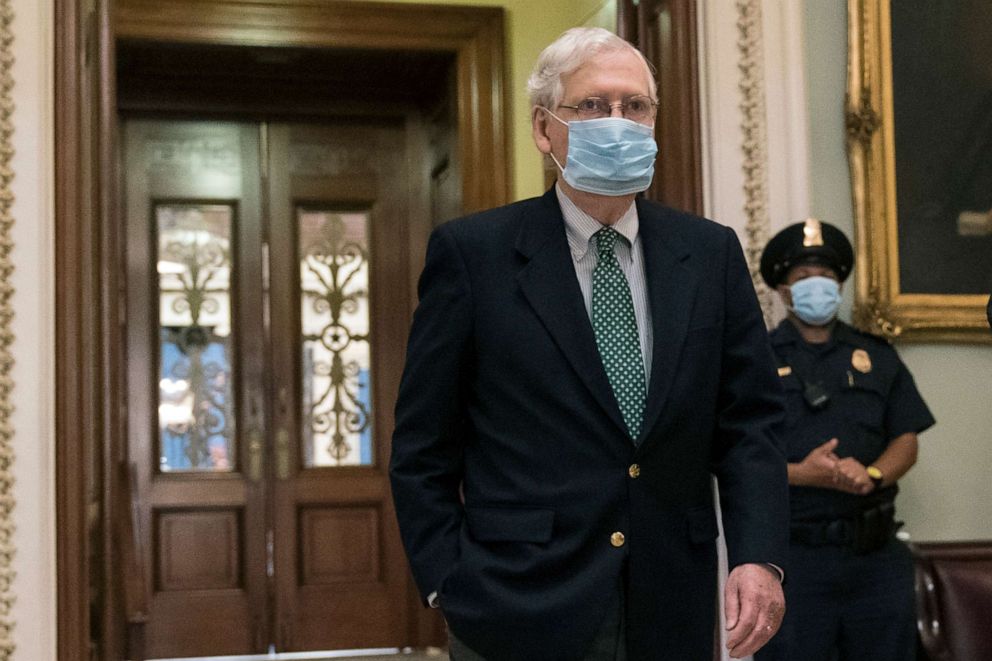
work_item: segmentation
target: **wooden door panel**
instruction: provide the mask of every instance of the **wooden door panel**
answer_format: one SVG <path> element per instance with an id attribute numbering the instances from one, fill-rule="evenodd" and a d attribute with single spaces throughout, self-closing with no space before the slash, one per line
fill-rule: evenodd
<path id="1" fill-rule="evenodd" d="M 261 384 L 264 367 L 251 357 L 263 354 L 261 279 L 261 229 L 257 126 L 248 124 L 130 119 L 122 124 L 128 276 L 128 323 L 129 455 L 135 465 L 146 578 L 151 593 L 147 630 L 147 655 L 155 658 L 264 652 L 267 642 L 265 517 L 264 484 L 260 470 L 265 399 Z"/>
<path id="2" fill-rule="evenodd" d="M 417 119 L 377 119 L 320 125 L 128 120 L 124 125 L 128 260 L 130 453 L 136 464 L 147 583 L 151 586 L 148 656 L 197 656 L 263 652 L 273 643 L 278 651 L 330 650 L 440 643 L 437 613 L 421 614 L 398 537 L 387 476 L 393 405 L 403 362 L 416 265 L 430 224 L 430 197 L 410 185 L 411 172 L 427 177 Z M 207 394 L 192 399 L 195 383 Z"/>
<path id="3" fill-rule="evenodd" d="M 398 384 L 409 317 L 409 232 L 428 223 L 409 190 L 406 127 L 402 121 L 345 122 L 328 126 L 279 124 L 270 126 L 270 253 L 272 261 L 272 307 L 274 414 L 275 433 L 287 439 L 287 470 L 273 483 L 279 651 L 402 646 L 411 644 L 410 583 L 389 494 L 387 471 L 394 394 Z M 336 310 L 334 301 L 347 300 L 367 317 Z M 300 357 L 309 345 L 312 365 Z"/>
<path id="4" fill-rule="evenodd" d="M 249 602 L 243 598 L 243 590 L 210 590 L 191 600 L 186 592 L 156 593 L 155 613 L 146 626 L 147 654 L 162 657 L 187 656 L 192 653 L 198 656 L 215 656 L 228 655 L 232 649 L 255 649 L 258 643 L 255 626 L 260 624 L 254 616 Z"/>
<path id="5" fill-rule="evenodd" d="M 231 476 L 206 475 L 199 478 L 209 485 L 210 489 L 199 489 L 200 493 L 190 494 L 197 485 L 190 485 L 186 475 L 170 475 L 168 480 L 157 480 L 150 484 L 145 494 L 159 508 L 176 508 L 187 507 L 191 505 L 199 507 L 240 507 L 249 496 L 250 491 L 241 475 L 235 474 Z"/>
<path id="6" fill-rule="evenodd" d="M 300 570 L 299 583 L 301 587 L 318 587 L 353 582 L 378 583 L 381 579 L 380 531 L 382 516 L 378 503 L 370 503 L 365 505 L 301 507 L 299 511 L 299 558 Z M 352 549 L 365 549 L 362 553 L 348 552 Z M 341 545 L 341 540 L 347 540 L 349 546 Z"/>
<path id="7" fill-rule="evenodd" d="M 244 536 L 240 510 L 205 510 L 199 509 L 176 511 L 160 508 L 156 510 L 155 540 L 156 566 L 155 589 L 162 592 L 200 590 L 244 589 L 242 561 Z M 202 552 L 190 553 L 188 549 L 198 549 Z"/>

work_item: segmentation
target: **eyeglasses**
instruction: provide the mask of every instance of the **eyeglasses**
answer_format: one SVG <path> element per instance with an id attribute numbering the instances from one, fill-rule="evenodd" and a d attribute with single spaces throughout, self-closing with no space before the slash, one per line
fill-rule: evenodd
<path id="1" fill-rule="evenodd" d="M 613 107 L 619 107 L 624 118 L 637 122 L 653 117 L 657 102 L 644 95 L 634 95 L 620 102 L 612 103 L 606 99 L 598 97 L 590 97 L 583 99 L 574 105 L 559 104 L 559 107 L 573 109 L 582 119 L 596 119 L 611 116 Z"/>

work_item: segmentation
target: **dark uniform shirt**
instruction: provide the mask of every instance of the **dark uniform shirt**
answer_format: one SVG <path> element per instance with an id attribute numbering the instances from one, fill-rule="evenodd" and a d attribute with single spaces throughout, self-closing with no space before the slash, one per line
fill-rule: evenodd
<path id="1" fill-rule="evenodd" d="M 778 360 L 780 379 L 786 394 L 787 416 L 783 436 L 789 463 L 799 463 L 815 448 L 835 437 L 840 440 L 834 452 L 840 457 L 853 457 L 866 466 L 876 461 L 891 441 L 906 433 L 918 433 L 932 426 L 935 421 L 918 391 L 911 375 L 893 348 L 885 340 L 859 331 L 841 322 L 836 322 L 830 341 L 823 344 L 810 344 L 804 341 L 792 322 L 785 320 L 771 332 L 770 339 Z M 793 522 L 852 517 L 866 497 L 830 489 L 790 486 L 791 510 Z M 815 410 L 808 404 L 804 391 L 806 384 L 818 384 L 830 399 L 821 409 Z M 876 495 L 893 500 L 897 490 L 893 488 Z"/>

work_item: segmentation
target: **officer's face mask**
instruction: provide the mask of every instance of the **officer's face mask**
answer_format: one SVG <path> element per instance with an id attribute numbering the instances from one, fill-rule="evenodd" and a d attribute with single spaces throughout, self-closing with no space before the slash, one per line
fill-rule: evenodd
<path id="1" fill-rule="evenodd" d="M 790 289 L 792 301 L 791 311 L 802 321 L 813 326 L 823 326 L 835 319 L 841 300 L 839 283 L 834 279 L 822 276 L 811 276 L 798 281 L 791 285 Z"/>
<path id="2" fill-rule="evenodd" d="M 551 154 L 552 159 L 562 172 L 563 179 L 574 189 L 601 195 L 618 196 L 632 194 L 646 190 L 652 181 L 657 145 L 653 137 L 653 128 L 624 118 L 610 117 L 566 122 L 549 110 L 543 109 L 555 119 L 568 127 L 569 141 L 565 167 Z"/>

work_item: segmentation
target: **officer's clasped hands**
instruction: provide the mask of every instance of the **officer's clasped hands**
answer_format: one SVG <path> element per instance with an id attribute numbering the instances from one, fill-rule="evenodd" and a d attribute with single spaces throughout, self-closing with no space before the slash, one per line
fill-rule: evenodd
<path id="1" fill-rule="evenodd" d="M 837 480 L 837 463 L 839 459 L 834 451 L 839 442 L 837 438 L 833 438 L 813 449 L 799 464 L 797 479 L 805 486 L 825 488 L 836 488 Z"/>
<path id="2" fill-rule="evenodd" d="M 852 457 L 846 457 L 837 461 L 836 486 L 839 490 L 858 495 L 866 495 L 872 491 L 875 485 L 870 478 L 864 465 Z"/>
<path id="3" fill-rule="evenodd" d="M 852 457 L 840 458 L 834 451 L 840 442 L 837 438 L 832 438 L 810 452 L 800 464 L 803 485 L 827 488 L 863 496 L 874 490 L 874 484 L 869 477 L 865 466 Z"/>

